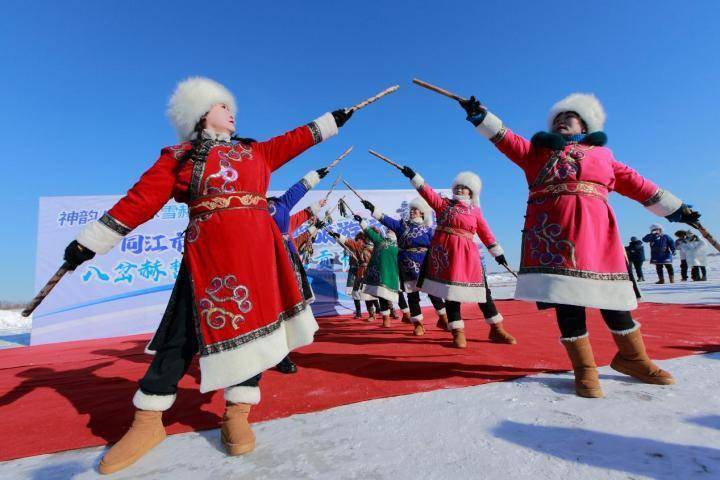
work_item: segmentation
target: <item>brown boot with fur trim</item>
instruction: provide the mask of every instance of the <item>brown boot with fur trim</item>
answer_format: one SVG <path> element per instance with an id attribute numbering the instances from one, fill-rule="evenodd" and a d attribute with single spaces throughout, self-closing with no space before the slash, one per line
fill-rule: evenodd
<path id="1" fill-rule="evenodd" d="M 664 385 L 670 385 L 675 383 L 675 380 L 669 372 L 663 370 L 653 363 L 646 352 L 642 337 L 639 328 L 627 334 L 612 333 L 613 337 L 618 348 L 618 352 L 613 359 L 610 365 L 613 369 L 619 372 L 633 377 L 645 383 Z"/>
<path id="2" fill-rule="evenodd" d="M 403 311 L 402 316 L 402 322 L 405 323 L 410 324 L 412 323 L 411 318 L 410 312 L 408 311 Z"/>
<path id="3" fill-rule="evenodd" d="M 503 322 L 498 322 L 500 323 L 490 324 L 490 331 L 488 337 L 491 343 L 508 344 L 513 345 L 517 343 L 517 340 L 503 328 Z"/>
<path id="4" fill-rule="evenodd" d="M 389 315 L 382 315 L 382 327 L 387 328 L 391 327 L 391 323 Z"/>
<path id="5" fill-rule="evenodd" d="M 413 333 L 414 336 L 422 336 L 426 333 L 424 327 L 422 323 L 415 323 Z"/>
<path id="6" fill-rule="evenodd" d="M 454 347 L 463 349 L 467 347 L 467 343 L 465 334 L 464 329 L 460 328 L 461 329 L 453 329 L 452 331 L 453 339 Z"/>
<path id="7" fill-rule="evenodd" d="M 255 436 L 247 420 L 252 405 L 243 403 L 238 403 L 226 402 L 226 406 L 221 427 L 221 440 L 226 449 L 227 453 L 232 456 L 242 455 L 251 451 L 255 448 Z"/>
<path id="8" fill-rule="evenodd" d="M 445 331 L 449 331 L 448 320 L 448 318 L 446 314 L 438 314 L 438 320 L 436 324 L 437 328 L 439 328 Z"/>
<path id="9" fill-rule="evenodd" d="M 122 438 L 107 451 L 99 463 L 98 469 L 100 474 L 111 474 L 121 470 L 133 464 L 166 438 L 166 433 L 162 421 L 162 411 L 156 411 L 136 410 L 132 425 Z"/>
<path id="10" fill-rule="evenodd" d="M 571 340 L 561 339 L 561 342 L 565 347 L 572 364 L 575 378 L 575 391 L 578 396 L 588 398 L 600 398 L 604 396 L 599 381 L 599 377 L 588 335 Z"/>

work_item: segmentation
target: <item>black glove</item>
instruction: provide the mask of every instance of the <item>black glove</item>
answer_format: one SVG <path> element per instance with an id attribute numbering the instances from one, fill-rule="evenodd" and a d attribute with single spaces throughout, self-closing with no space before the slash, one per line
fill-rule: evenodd
<path id="1" fill-rule="evenodd" d="M 332 112 L 335 122 L 338 128 L 342 127 L 351 117 L 353 115 L 353 111 L 349 111 L 349 112 L 344 109 L 340 109 Z"/>
<path id="2" fill-rule="evenodd" d="M 502 254 L 495 257 L 495 261 L 500 265 L 507 265 L 507 262 L 504 256 L 504 254 Z"/>
<path id="3" fill-rule="evenodd" d="M 331 230 L 327 230 L 326 233 L 336 239 L 340 238 L 340 234 Z"/>
<path id="4" fill-rule="evenodd" d="M 326 223 L 320 220 L 317 220 L 314 225 L 318 230 L 319 230 L 325 227 Z"/>
<path id="5" fill-rule="evenodd" d="M 329 169 L 326 167 L 324 167 L 317 170 L 316 171 L 316 172 L 321 179 L 325 177 L 329 172 Z"/>
<path id="6" fill-rule="evenodd" d="M 469 99 L 465 100 L 459 100 L 461 107 L 465 110 L 467 115 L 465 118 L 476 126 L 480 125 L 484 119 L 487 113 L 487 109 L 472 95 Z"/>
<path id="7" fill-rule="evenodd" d="M 416 174 L 413 169 L 408 166 L 404 166 L 401 171 L 403 175 L 410 179 L 412 179 Z"/>
<path id="8" fill-rule="evenodd" d="M 356 215 L 353 215 L 354 220 L 358 222 L 359 223 L 363 221 L 363 219 L 360 215 L 354 214 Z"/>
<path id="9" fill-rule="evenodd" d="M 94 252 L 78 243 L 75 239 L 66 248 L 64 254 L 64 261 L 69 264 L 69 265 L 73 271 L 80 265 L 86 261 L 90 260 L 95 257 L 95 252 Z"/>
<path id="10" fill-rule="evenodd" d="M 373 204 L 370 201 L 366 200 L 362 200 L 361 202 L 364 207 L 371 212 L 373 212 L 375 208 Z"/>
<path id="11" fill-rule="evenodd" d="M 701 214 L 698 212 L 693 210 L 691 205 L 684 204 L 677 210 L 671 214 L 665 217 L 665 218 L 671 222 L 680 222 L 692 225 L 699 220 Z"/>

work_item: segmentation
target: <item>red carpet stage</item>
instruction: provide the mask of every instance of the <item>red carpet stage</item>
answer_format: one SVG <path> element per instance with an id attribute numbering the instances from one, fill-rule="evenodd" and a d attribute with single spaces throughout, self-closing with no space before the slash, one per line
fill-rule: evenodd
<path id="1" fill-rule="evenodd" d="M 486 340 L 488 328 L 481 320 L 478 308 L 470 304 L 465 311 L 469 346 L 464 352 L 451 348 L 451 334 L 436 329 L 434 312 L 425 310 L 427 333 L 424 337 L 411 337 L 411 326 L 395 321 L 393 328 L 385 329 L 374 323 L 344 317 L 320 318 L 321 329 L 314 344 L 293 354 L 300 370 L 295 376 L 269 371 L 261 382 L 263 402 L 251 412 L 251 420 L 256 422 L 378 398 L 506 380 L 539 372 L 568 369 L 570 364 L 560 343 L 552 311 L 538 312 L 533 304 L 502 300 L 498 306 L 506 318 L 506 327 L 520 341 L 516 346 L 494 345 Z M 0 460 L 4 460 L 108 443 L 117 440 L 128 427 L 133 411 L 131 399 L 151 357 L 142 352 L 150 335 L 126 337 L 46 345 L 0 351 Z M 665 359 L 699 352 L 720 350 L 720 306 L 643 304 L 634 317 L 642 323 L 648 349 L 655 359 Z M 201 395 L 197 388 L 198 369 L 196 365 L 181 383 L 177 403 L 164 417 L 170 434 L 218 427 L 223 407 L 222 392 Z M 607 365 L 615 351 L 612 340 L 597 311 L 592 311 L 589 321 L 592 341 L 599 365 Z"/>

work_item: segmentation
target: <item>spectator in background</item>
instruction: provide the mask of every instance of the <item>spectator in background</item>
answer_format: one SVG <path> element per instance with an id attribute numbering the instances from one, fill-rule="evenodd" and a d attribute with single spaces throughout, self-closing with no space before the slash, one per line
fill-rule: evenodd
<path id="1" fill-rule="evenodd" d="M 707 281 L 707 276 L 706 266 L 707 264 L 707 242 L 703 239 L 691 232 L 687 232 L 684 245 L 688 265 L 691 267 L 691 277 L 693 281 Z"/>
<path id="2" fill-rule="evenodd" d="M 674 233 L 677 239 L 675 242 L 676 249 L 679 253 L 680 260 L 681 276 L 682 281 L 688 281 L 688 264 L 686 256 L 686 250 L 685 246 L 688 232 L 683 230 L 679 230 Z"/>
<path id="3" fill-rule="evenodd" d="M 662 227 L 657 224 L 650 225 L 650 233 L 643 237 L 643 242 L 650 243 L 651 255 L 650 263 L 655 265 L 658 278 L 657 284 L 664 284 L 663 264 L 667 270 L 670 283 L 674 283 L 674 271 L 672 261 L 676 250 L 674 241 L 670 236 L 664 233 Z"/>
<path id="4" fill-rule="evenodd" d="M 645 280 L 642 268 L 643 263 L 646 259 L 645 255 L 643 242 L 636 237 L 632 236 L 629 243 L 625 248 L 628 259 L 635 269 L 637 279 L 640 283 Z"/>

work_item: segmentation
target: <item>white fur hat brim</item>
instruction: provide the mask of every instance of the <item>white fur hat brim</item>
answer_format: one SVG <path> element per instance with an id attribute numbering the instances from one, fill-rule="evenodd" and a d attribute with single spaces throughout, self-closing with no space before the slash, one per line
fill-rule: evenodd
<path id="1" fill-rule="evenodd" d="M 657 230 L 663 230 L 662 226 L 658 224 L 653 224 L 651 225 L 650 226 L 650 231 Z"/>
<path id="2" fill-rule="evenodd" d="M 472 199 L 475 204 L 479 205 L 479 200 L 482 184 L 480 177 L 475 173 L 468 171 L 463 171 L 456 176 L 451 187 L 454 190 L 457 185 L 462 185 L 470 189 L 472 195 Z"/>
<path id="3" fill-rule="evenodd" d="M 409 208 L 418 210 L 423 214 L 424 225 L 429 226 L 432 224 L 432 210 L 428 203 L 421 197 L 416 197 L 409 203 Z"/>
<path id="4" fill-rule="evenodd" d="M 599 101 L 593 94 L 579 93 L 573 93 L 554 104 L 550 110 L 548 118 L 548 130 L 552 130 L 552 123 L 558 114 L 571 111 L 577 113 L 585 123 L 588 129 L 588 133 L 603 131 L 606 115 L 603 107 Z"/>
<path id="5" fill-rule="evenodd" d="M 167 116 L 177 132 L 180 141 L 187 141 L 193 139 L 195 126 L 202 117 L 216 104 L 225 104 L 234 116 L 236 112 L 236 102 L 232 94 L 220 83 L 205 77 L 190 77 L 180 82 L 170 98 L 167 109 Z"/>

